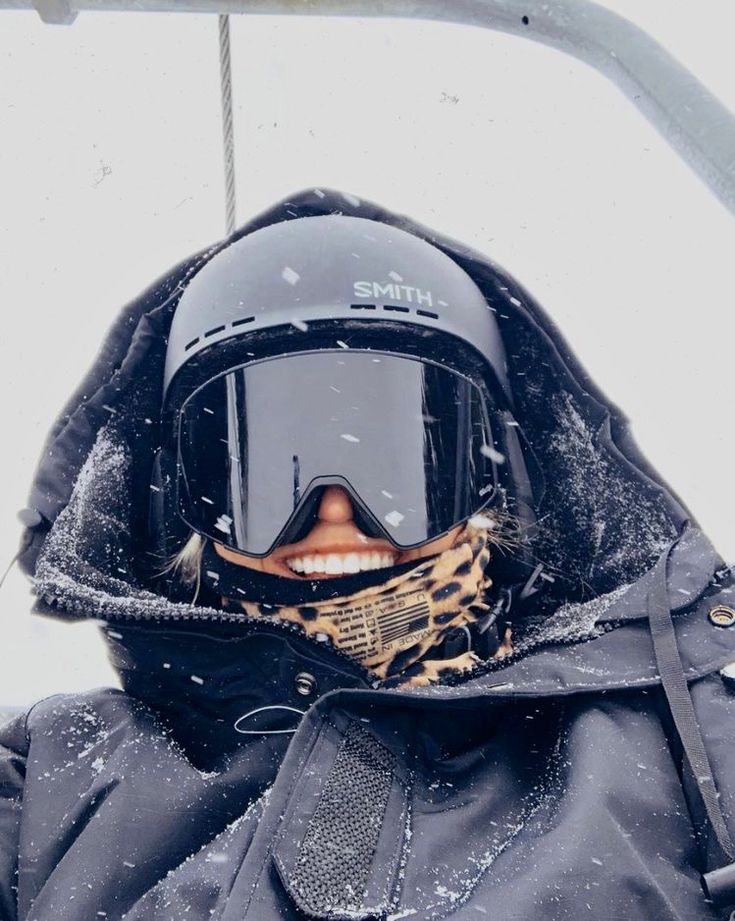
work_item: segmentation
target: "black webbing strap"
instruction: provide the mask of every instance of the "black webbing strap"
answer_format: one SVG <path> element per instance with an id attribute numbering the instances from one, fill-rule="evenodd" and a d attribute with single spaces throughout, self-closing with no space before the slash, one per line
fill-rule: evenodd
<path id="1" fill-rule="evenodd" d="M 681 661 L 671 614 L 667 582 L 667 564 L 670 553 L 677 541 L 673 541 L 654 567 L 652 584 L 648 599 L 648 615 L 656 663 L 670 710 L 691 774 L 705 810 L 707 822 L 714 837 L 710 844 L 707 868 L 718 880 L 724 873 L 734 885 L 716 886 L 710 891 L 707 877 L 711 874 L 704 874 L 703 881 L 706 891 L 719 905 L 735 903 L 735 849 L 721 810 L 713 776 Z"/>

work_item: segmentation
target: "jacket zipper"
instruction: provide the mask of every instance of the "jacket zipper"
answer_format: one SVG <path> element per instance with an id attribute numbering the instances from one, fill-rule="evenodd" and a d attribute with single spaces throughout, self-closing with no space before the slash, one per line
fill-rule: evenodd
<path id="1" fill-rule="evenodd" d="M 171 622 L 191 620 L 248 625 L 253 633 L 271 632 L 292 636 L 311 644 L 323 655 L 332 656 L 342 665 L 346 665 L 372 689 L 379 690 L 384 682 L 337 647 L 315 641 L 296 625 L 286 621 L 270 620 L 266 623 L 258 619 L 245 615 L 229 614 L 209 608 L 191 608 L 191 614 L 166 617 Z M 499 671 L 524 657 L 524 652 L 513 652 L 501 658 L 487 660 L 468 670 L 443 676 L 430 686 L 435 687 L 440 686 L 453 687 L 488 673 Z M 80 617 L 89 617 L 86 606 L 74 600 L 65 601 L 63 609 L 59 607 L 59 598 L 49 594 L 41 594 L 40 599 L 51 608 L 61 611 L 67 611 Z M 109 620 L 144 622 L 157 618 L 133 613 L 117 615 Z M 541 648 L 547 645 L 554 645 L 555 640 L 541 640 L 535 648 Z M 390 690 L 402 691 L 398 685 Z"/>
<path id="2" fill-rule="evenodd" d="M 230 614 L 210 608 L 200 608 L 192 607 L 190 614 L 169 616 L 164 619 L 169 622 L 190 621 L 216 622 L 234 624 L 244 624 L 250 628 L 252 633 L 280 633 L 312 644 L 322 656 L 332 656 L 339 662 L 341 670 L 353 672 L 371 688 L 378 688 L 381 682 L 367 669 L 340 649 L 330 644 L 317 642 L 296 625 L 286 621 L 275 620 L 265 622 L 247 615 Z M 84 604 L 74 600 L 65 601 L 62 609 L 58 597 L 50 594 L 42 594 L 38 596 L 48 607 L 61 613 L 67 611 L 77 616 L 89 618 L 88 609 Z M 131 613 L 127 614 L 120 613 L 110 618 L 106 623 L 131 621 L 144 622 L 162 618 Z"/>

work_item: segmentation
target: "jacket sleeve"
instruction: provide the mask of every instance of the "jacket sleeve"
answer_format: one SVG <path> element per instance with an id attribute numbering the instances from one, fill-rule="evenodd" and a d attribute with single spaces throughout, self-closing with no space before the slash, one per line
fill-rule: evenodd
<path id="1" fill-rule="evenodd" d="M 0 921 L 15 921 L 17 915 L 16 906 L 16 883 L 18 852 L 22 801 L 28 745 L 25 728 L 25 716 L 21 716 L 4 725 L 0 725 Z"/>

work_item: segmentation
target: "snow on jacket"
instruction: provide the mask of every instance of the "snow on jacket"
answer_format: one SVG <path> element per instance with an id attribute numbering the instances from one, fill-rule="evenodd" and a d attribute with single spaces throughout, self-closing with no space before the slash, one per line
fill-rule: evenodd
<path id="1" fill-rule="evenodd" d="M 191 276 L 227 241 L 182 263 L 122 311 L 96 362 L 51 432 L 30 497 L 37 521 L 28 532 L 22 564 L 33 579 L 40 613 L 101 620 L 123 688 L 51 697 L 0 731 L 0 917 L 5 921 L 89 921 L 100 918 L 134 921 L 274 921 L 278 919 L 493 919 L 497 921 L 575 921 L 586 918 L 670 921 L 726 918 L 735 894 L 730 836 L 735 835 L 735 695 L 720 672 L 735 654 L 735 579 L 679 500 L 639 454 L 624 417 L 594 385 L 548 318 L 520 286 L 486 258 L 403 217 L 337 192 L 309 189 L 267 210 L 234 236 L 286 219 L 339 212 L 384 221 L 430 240 L 463 266 L 482 289 L 502 328 L 519 421 L 545 480 L 534 553 L 554 576 L 532 614 L 515 624 L 515 654 L 481 666 L 465 680 L 411 691 L 375 687 L 366 671 L 338 651 L 310 640 L 290 625 L 253 620 L 157 589 L 145 576 L 145 527 L 166 334 L 178 296 Z M 266 721 L 244 735 L 242 717 L 261 708 Z M 295 733 L 267 734 L 269 713 Z M 709 872 L 710 898 L 702 891 L 701 874 Z"/>

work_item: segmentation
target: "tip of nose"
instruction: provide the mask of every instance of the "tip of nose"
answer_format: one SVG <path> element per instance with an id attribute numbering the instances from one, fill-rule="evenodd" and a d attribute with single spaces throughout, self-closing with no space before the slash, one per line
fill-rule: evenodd
<path id="1" fill-rule="evenodd" d="M 343 487 L 336 484 L 333 484 L 326 487 L 321 499 L 319 507 L 319 518 L 324 521 L 339 522 L 348 521 L 352 519 L 353 515 L 353 507 L 347 490 Z"/>

